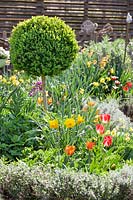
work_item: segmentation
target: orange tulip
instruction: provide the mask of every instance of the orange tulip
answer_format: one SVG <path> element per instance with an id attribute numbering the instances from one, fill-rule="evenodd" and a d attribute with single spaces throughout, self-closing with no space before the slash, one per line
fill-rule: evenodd
<path id="1" fill-rule="evenodd" d="M 92 150 L 96 144 L 95 142 L 91 142 L 87 141 L 86 143 L 86 147 L 88 150 Z"/>
<path id="2" fill-rule="evenodd" d="M 42 97 L 38 97 L 37 102 L 38 104 L 42 104 L 43 102 L 43 98 Z"/>
<path id="3" fill-rule="evenodd" d="M 48 105 L 51 105 L 53 101 L 52 98 L 48 98 L 47 101 Z"/>
<path id="4" fill-rule="evenodd" d="M 66 154 L 70 156 L 74 154 L 76 147 L 74 146 L 66 146 L 64 151 L 65 151 Z"/>

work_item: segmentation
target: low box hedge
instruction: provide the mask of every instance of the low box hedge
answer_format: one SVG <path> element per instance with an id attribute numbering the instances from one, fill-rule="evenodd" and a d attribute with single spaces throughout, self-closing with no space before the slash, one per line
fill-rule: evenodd
<path id="1" fill-rule="evenodd" d="M 90 174 L 81 172 L 77 172 L 67 169 L 54 169 L 47 167 L 47 168 L 35 166 L 31 168 L 26 165 L 25 163 L 21 162 L 17 164 L 10 164 L 6 165 L 0 162 L 0 187 L 1 199 L 6 200 L 6 199 L 15 200 L 76 200 L 131 200 L 133 197 L 133 166 L 129 166 L 125 165 L 123 169 L 115 171 L 112 171 L 105 175 L 101 175 L 99 176 L 94 174 Z"/>

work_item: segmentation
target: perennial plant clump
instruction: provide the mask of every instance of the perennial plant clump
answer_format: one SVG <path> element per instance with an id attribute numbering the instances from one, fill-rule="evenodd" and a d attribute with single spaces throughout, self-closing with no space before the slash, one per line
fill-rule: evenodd
<path id="1" fill-rule="evenodd" d="M 113 97 L 124 97 L 127 95 L 127 91 L 131 90 L 132 86 L 128 88 L 128 82 L 131 86 L 132 84 L 132 79 L 130 71 L 131 72 L 132 71 L 131 64 L 131 59 L 129 55 L 127 55 L 126 62 L 127 63 L 123 64 L 124 46 L 124 40 L 120 39 L 118 39 L 112 42 L 110 42 L 109 38 L 105 37 L 102 42 L 98 43 L 93 42 L 87 47 L 82 50 L 79 55 L 75 61 L 73 65 L 73 68 L 70 75 L 73 77 L 75 83 L 75 89 L 76 91 L 76 87 L 82 88 L 84 91 L 90 93 L 91 96 L 98 97 L 99 99 L 106 98 L 106 97 L 111 95 Z M 71 87 L 74 87 L 74 86 L 71 85 Z"/>

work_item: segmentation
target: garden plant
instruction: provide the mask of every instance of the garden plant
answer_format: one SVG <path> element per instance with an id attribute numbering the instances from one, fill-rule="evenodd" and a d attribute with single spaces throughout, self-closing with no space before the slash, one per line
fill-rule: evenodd
<path id="1" fill-rule="evenodd" d="M 62 71 L 69 67 L 74 59 L 78 50 L 78 46 L 75 37 L 74 31 L 67 25 L 63 21 L 56 17 L 39 16 L 37 17 L 31 17 L 33 18 L 20 23 L 13 29 L 10 41 L 11 50 L 10 51 L 12 63 L 16 69 L 21 70 L 25 70 L 29 74 L 36 76 L 42 76 L 43 90 L 44 90 L 43 95 L 44 105 L 46 108 L 46 103 L 45 80 L 45 76 L 50 75 L 48 76 L 58 75 Z"/>
<path id="2" fill-rule="evenodd" d="M 111 42 L 107 36 L 99 43 L 92 42 L 76 55 L 78 48 L 73 32 L 63 22 L 56 18 L 40 17 L 33 17 L 32 19 L 21 23 L 14 29 L 10 40 L 11 46 L 11 58 L 14 68 L 13 72 L 11 76 L 4 74 L 0 76 L 0 154 L 1 158 L 0 183 L 0 192 L 3 198 L 7 196 L 12 199 L 53 199 L 58 200 L 62 199 L 67 200 L 79 199 L 94 200 L 131 200 L 133 193 L 132 187 L 133 183 L 133 124 L 130 115 L 126 116 L 121 107 L 125 103 L 132 102 L 133 88 L 133 78 L 132 61 L 127 47 L 127 52 L 125 63 L 123 63 L 124 51 L 124 41 L 122 38 Z M 43 85 L 42 76 L 47 76 L 46 84 L 47 110 L 44 110 L 42 97 L 43 95 Z M 52 28 L 55 21 L 55 29 Z M 35 41 L 35 45 L 31 44 Z"/>

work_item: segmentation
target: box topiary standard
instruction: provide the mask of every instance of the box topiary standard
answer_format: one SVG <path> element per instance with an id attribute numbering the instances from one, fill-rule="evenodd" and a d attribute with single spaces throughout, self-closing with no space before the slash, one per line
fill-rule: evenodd
<path id="1" fill-rule="evenodd" d="M 61 71 L 66 69 L 71 66 L 72 61 L 74 60 L 78 51 L 78 45 L 76 40 L 74 31 L 60 19 L 56 17 L 40 16 L 36 16 L 24 21 L 17 24 L 17 26 L 13 28 L 9 42 L 10 44 L 10 53 L 11 61 L 15 69 L 19 70 L 23 70 L 29 74 L 29 75 L 40 76 L 42 77 L 42 82 L 44 90 L 43 91 L 44 105 L 46 108 L 45 82 L 45 78 L 48 74 L 48 76 L 58 75 Z"/>

